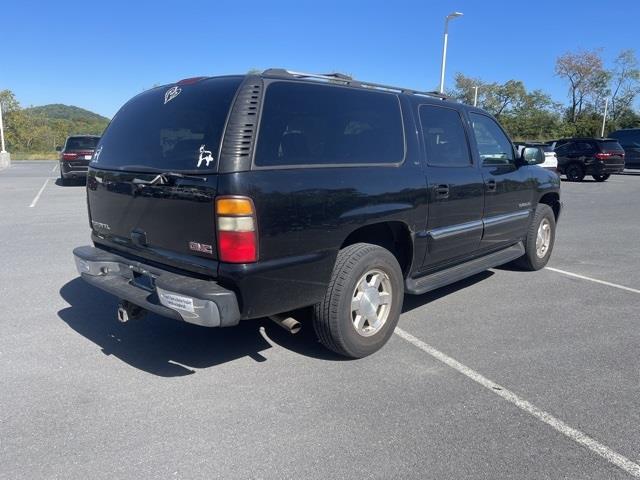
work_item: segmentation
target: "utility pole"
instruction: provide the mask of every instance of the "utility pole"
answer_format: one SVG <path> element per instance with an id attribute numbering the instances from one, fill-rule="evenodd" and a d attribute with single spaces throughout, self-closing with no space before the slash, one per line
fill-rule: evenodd
<path id="1" fill-rule="evenodd" d="M 602 138 L 604 138 L 605 126 L 608 109 L 608 96 L 605 100 L 605 106 L 602 124 L 601 135 Z"/>
<path id="2" fill-rule="evenodd" d="M 2 106 L 0 101 L 0 169 L 10 166 L 10 154 L 5 150 L 4 129 L 2 113 Z"/>
<path id="3" fill-rule="evenodd" d="M 6 152 L 5 147 L 4 132 L 2 114 L 2 105 L 0 101 L 0 139 L 1 147 L 0 152 L 4 153 Z"/>
<path id="4" fill-rule="evenodd" d="M 448 37 L 448 24 L 450 20 L 464 15 L 460 12 L 451 12 L 445 19 L 445 23 L 443 45 L 443 49 L 441 69 L 441 74 L 439 92 L 444 94 L 444 85 L 446 62 L 447 51 Z"/>
<path id="5" fill-rule="evenodd" d="M 477 106 L 478 90 L 478 86 L 474 86 L 474 101 L 473 106 L 475 107 Z"/>

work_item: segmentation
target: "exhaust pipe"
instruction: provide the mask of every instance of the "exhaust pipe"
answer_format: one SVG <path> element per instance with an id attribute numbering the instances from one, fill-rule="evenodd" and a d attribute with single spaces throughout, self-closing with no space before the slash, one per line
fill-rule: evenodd
<path id="1" fill-rule="evenodd" d="M 297 334 L 301 330 L 302 326 L 297 320 L 292 317 L 284 315 L 274 315 L 269 317 L 271 320 L 287 331 L 292 334 Z"/>
<path id="2" fill-rule="evenodd" d="M 122 323 L 126 323 L 131 320 L 139 319 L 145 316 L 146 310 L 130 302 L 125 300 L 121 300 L 118 305 L 117 312 L 117 317 L 118 321 Z"/>

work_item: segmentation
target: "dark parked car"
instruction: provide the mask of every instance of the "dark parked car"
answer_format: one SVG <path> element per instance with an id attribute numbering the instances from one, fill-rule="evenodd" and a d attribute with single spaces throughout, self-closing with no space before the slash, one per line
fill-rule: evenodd
<path id="1" fill-rule="evenodd" d="M 89 163 L 94 153 L 96 146 L 100 140 L 100 136 L 90 135 L 74 135 L 67 138 L 63 147 L 59 148 L 60 177 L 62 185 L 67 184 L 68 180 L 86 177 Z"/>
<path id="2" fill-rule="evenodd" d="M 586 175 L 590 175 L 598 182 L 606 181 L 612 174 L 623 173 L 625 165 L 625 152 L 617 140 L 609 138 L 570 138 L 556 141 L 554 147 L 558 162 L 558 172 L 565 175 L 569 181 L 582 181 Z"/>
<path id="3" fill-rule="evenodd" d="M 640 128 L 634 128 L 632 129 L 626 129 L 615 131 L 608 136 L 619 141 L 625 152 L 625 168 L 632 169 L 640 169 Z"/>
<path id="4" fill-rule="evenodd" d="M 536 166 L 545 159 L 540 147 L 525 148 L 519 157 L 498 122 L 484 111 L 444 99 L 438 95 L 356 81 L 342 75 L 310 75 L 270 69 L 263 74 L 189 79 L 143 92 L 123 106 L 104 133 L 88 170 L 87 195 L 93 245 L 74 249 L 77 268 L 84 280 L 122 299 L 117 315 L 124 322 L 146 310 L 182 321 L 212 327 L 236 325 L 240 320 L 269 316 L 288 329 L 298 328 L 293 311 L 307 313 L 323 345 L 347 357 L 363 357 L 379 349 L 393 333 L 402 308 L 404 293 L 421 294 L 515 259 L 524 269 L 537 270 L 546 264 L 553 248 L 556 222 L 561 209 L 559 177 Z"/>

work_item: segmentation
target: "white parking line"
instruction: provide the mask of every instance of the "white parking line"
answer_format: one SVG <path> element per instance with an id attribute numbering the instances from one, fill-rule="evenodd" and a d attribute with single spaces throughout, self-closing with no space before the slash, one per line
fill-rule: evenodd
<path id="1" fill-rule="evenodd" d="M 514 393 L 443 353 L 396 326 L 395 334 L 407 341 L 439 361 L 459 372 L 499 396 L 546 424 L 575 442 L 587 448 L 636 478 L 640 478 L 640 466 L 580 431 L 570 426 L 527 401 L 521 398 Z"/>
<path id="2" fill-rule="evenodd" d="M 593 282 L 612 287 L 627 291 L 634 293 L 640 294 L 640 290 L 609 282 L 578 274 L 550 267 L 545 267 L 545 269 L 565 275 L 576 278 Z"/>
<path id="3" fill-rule="evenodd" d="M 49 178 L 47 178 L 40 189 L 35 197 L 29 206 L 29 208 L 34 208 L 37 203 L 45 188 L 49 180 Z"/>
<path id="4" fill-rule="evenodd" d="M 58 169 L 59 165 L 57 162 L 52 169 L 51 172 L 55 172 Z"/>

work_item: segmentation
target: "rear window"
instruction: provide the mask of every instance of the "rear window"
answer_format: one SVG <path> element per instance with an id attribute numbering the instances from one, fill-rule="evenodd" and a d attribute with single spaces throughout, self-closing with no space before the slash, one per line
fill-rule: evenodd
<path id="1" fill-rule="evenodd" d="M 371 92 L 344 87 L 287 82 L 275 82 L 268 87 L 264 103 L 254 164 L 261 166 L 279 166 L 349 164 L 388 164 L 401 162 L 404 157 L 404 135 L 399 100 L 395 94 L 380 92 Z"/>
<path id="2" fill-rule="evenodd" d="M 609 136 L 618 140 L 623 147 L 627 146 L 632 147 L 636 147 L 640 146 L 640 129 L 631 129 L 629 130 L 620 130 L 612 133 Z"/>
<path id="3" fill-rule="evenodd" d="M 65 148 L 66 151 L 73 150 L 90 150 L 95 149 L 97 144 L 100 139 L 99 137 L 68 137 Z"/>
<path id="4" fill-rule="evenodd" d="M 194 84 L 159 88 L 142 93 L 125 104 L 116 115 L 105 132 L 94 155 L 91 165 L 99 168 L 128 170 L 193 171 L 217 171 L 218 151 L 229 108 L 242 78 L 238 77 L 204 79 Z"/>
<path id="5" fill-rule="evenodd" d="M 619 142 L 614 140 L 610 140 L 612 141 L 606 141 L 598 142 L 600 146 L 601 151 L 604 152 L 610 152 L 619 151 L 617 152 L 623 151 L 623 149 Z"/>

